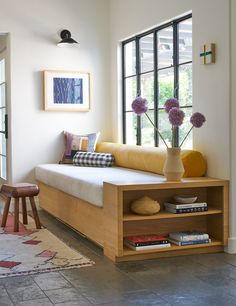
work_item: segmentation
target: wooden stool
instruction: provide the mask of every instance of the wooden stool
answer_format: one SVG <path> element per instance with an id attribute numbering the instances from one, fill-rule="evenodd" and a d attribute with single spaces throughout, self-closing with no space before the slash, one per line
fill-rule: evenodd
<path id="1" fill-rule="evenodd" d="M 0 194 L 6 197 L 7 197 L 5 204 L 2 220 L 1 225 L 3 227 L 7 226 L 6 225 L 8 215 L 11 199 L 12 198 L 16 199 L 15 200 L 14 211 L 14 232 L 18 232 L 19 230 L 19 198 L 21 198 L 22 205 L 23 223 L 24 224 L 28 224 L 27 216 L 26 201 L 26 197 L 29 197 L 36 226 L 37 230 L 41 228 L 41 226 L 36 207 L 34 199 L 34 196 L 38 195 L 39 191 L 39 187 L 38 186 L 34 184 L 24 183 L 19 183 L 17 184 L 3 184 L 1 188 Z"/>

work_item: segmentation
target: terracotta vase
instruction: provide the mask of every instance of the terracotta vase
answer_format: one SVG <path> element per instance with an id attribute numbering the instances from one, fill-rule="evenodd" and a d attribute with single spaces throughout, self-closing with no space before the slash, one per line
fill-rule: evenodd
<path id="1" fill-rule="evenodd" d="M 167 148 L 167 157 L 164 165 L 163 172 L 165 177 L 167 181 L 180 181 L 184 173 L 184 169 L 180 154 L 181 153 L 181 149 L 176 147 L 172 148 Z"/>

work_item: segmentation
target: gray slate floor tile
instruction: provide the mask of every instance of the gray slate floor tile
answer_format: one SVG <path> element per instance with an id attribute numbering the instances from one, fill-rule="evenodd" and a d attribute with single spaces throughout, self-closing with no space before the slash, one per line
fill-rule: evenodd
<path id="1" fill-rule="evenodd" d="M 79 291 L 78 289 L 74 288 L 61 288 L 63 289 L 47 290 L 44 291 L 45 293 L 48 297 L 54 304 L 58 303 L 62 303 L 75 301 L 77 302 L 81 300 L 82 301 L 86 301 L 86 300 Z"/>
<path id="2" fill-rule="evenodd" d="M 47 298 L 41 298 L 43 299 L 39 299 L 24 301 L 17 303 L 15 303 L 15 306 L 53 306 L 53 305 L 49 299 Z"/>
<path id="3" fill-rule="evenodd" d="M 0 281 L 1 286 L 3 286 L 8 289 L 13 288 L 13 289 L 17 287 L 24 287 L 29 286 L 34 284 L 34 282 L 31 276 L 17 276 L 13 277 L 1 278 Z"/>
<path id="4" fill-rule="evenodd" d="M 226 295 L 213 295 L 215 296 L 197 297 L 185 296 L 173 297 L 171 304 L 171 305 L 182 306 L 235 306 L 236 304 L 236 300 L 234 297 Z"/>
<path id="5" fill-rule="evenodd" d="M 82 298 L 81 298 L 77 301 L 67 302 L 56 304 L 53 305 L 60 306 L 93 306 L 95 305 L 89 302 L 89 301 Z"/>
<path id="6" fill-rule="evenodd" d="M 215 295 L 219 293 L 219 289 L 220 288 L 216 288 L 210 284 L 202 282 L 203 281 L 196 279 L 198 278 L 193 278 L 189 277 L 189 280 L 172 281 L 172 280 L 167 281 L 164 283 L 159 285 L 159 287 L 154 291 L 163 296 L 163 298 L 169 301 L 169 296 L 174 295 L 179 296 L 184 295 L 187 293 L 194 298 L 195 297 L 202 297 L 210 295 Z M 224 293 L 224 291 L 220 291 L 220 292 Z"/>
<path id="7" fill-rule="evenodd" d="M 22 301 L 39 299 L 42 298 L 46 297 L 42 290 L 35 284 L 32 285 L 24 287 L 12 288 L 7 289 L 7 291 L 10 297 L 14 303 Z"/>
<path id="8" fill-rule="evenodd" d="M 8 294 L 6 289 L 0 288 L 0 306 L 9 306 L 14 305 L 11 300 Z"/>
<path id="9" fill-rule="evenodd" d="M 7 295 L 7 292 L 5 288 L 0 288 L 0 300 L 2 296 L 3 297 Z"/>
<path id="10" fill-rule="evenodd" d="M 46 273 L 37 275 L 33 277 L 34 280 L 37 284 L 42 290 L 50 290 L 55 289 L 66 288 L 71 287 L 71 285 L 60 273 L 56 272 L 51 272 L 53 273 Z"/>
<path id="11" fill-rule="evenodd" d="M 116 306 L 156 306 L 154 305 L 163 306 L 171 306 L 171 304 L 161 298 L 157 295 L 152 292 L 145 290 L 146 291 L 142 291 L 133 293 L 125 294 L 122 298 L 122 299 L 115 302 L 110 303 L 109 305 Z M 102 305 L 106 305 L 108 306 L 108 304 L 100 304 Z"/>
<path id="12" fill-rule="evenodd" d="M 222 273 L 217 273 L 219 274 L 211 274 L 204 276 L 197 277 L 199 278 L 199 279 L 208 284 L 210 284 L 215 287 L 218 287 L 231 286 L 236 288 L 236 280 L 235 280 L 231 278 L 221 274 Z"/>
<path id="13" fill-rule="evenodd" d="M 108 286 L 107 287 L 99 288 L 99 287 L 93 290 L 87 290 L 83 292 L 83 296 L 93 304 L 95 305 L 99 305 L 105 303 L 110 303 L 111 306 L 113 303 L 122 299 L 122 293 Z"/>
<path id="14" fill-rule="evenodd" d="M 1 297 L 0 300 L 0 306 L 14 306 L 14 305 L 8 296 L 4 296 L 6 297 Z"/>

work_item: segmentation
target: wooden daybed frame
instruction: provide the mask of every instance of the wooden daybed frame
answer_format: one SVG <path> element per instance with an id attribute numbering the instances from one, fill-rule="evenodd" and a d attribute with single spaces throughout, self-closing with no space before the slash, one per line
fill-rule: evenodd
<path id="1" fill-rule="evenodd" d="M 161 178 L 159 182 L 140 184 L 115 184 L 104 182 L 103 191 L 103 207 L 101 208 L 49 186 L 41 182 L 38 182 L 40 189 L 39 199 L 40 207 L 81 233 L 102 247 L 105 255 L 115 262 L 119 261 L 132 260 L 199 253 L 222 252 L 227 243 L 228 233 L 228 183 L 226 180 L 214 179 L 203 177 L 204 178 L 185 179 L 180 182 L 167 182 Z M 168 248 L 156 250 L 134 251 L 123 246 L 123 238 L 128 235 L 142 234 L 146 234 L 155 232 L 161 234 L 167 234 L 172 231 L 187 230 L 193 229 L 207 231 L 212 238 L 211 244 L 179 247 L 175 246 Z M 174 194 L 195 194 L 200 201 L 207 201 L 209 210 L 205 212 L 176 215 L 163 211 L 163 203 L 169 200 Z M 150 216 L 143 216 L 135 215 L 130 212 L 130 202 L 147 194 L 154 199 L 158 199 L 161 205 L 162 211 L 156 215 Z"/>

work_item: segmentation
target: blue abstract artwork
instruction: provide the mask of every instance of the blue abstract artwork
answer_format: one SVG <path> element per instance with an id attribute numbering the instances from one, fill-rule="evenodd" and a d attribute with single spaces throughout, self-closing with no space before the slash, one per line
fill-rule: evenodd
<path id="1" fill-rule="evenodd" d="M 81 78 L 60 78 L 55 77 L 53 80 L 54 103 L 55 104 L 83 104 L 83 79 Z"/>

